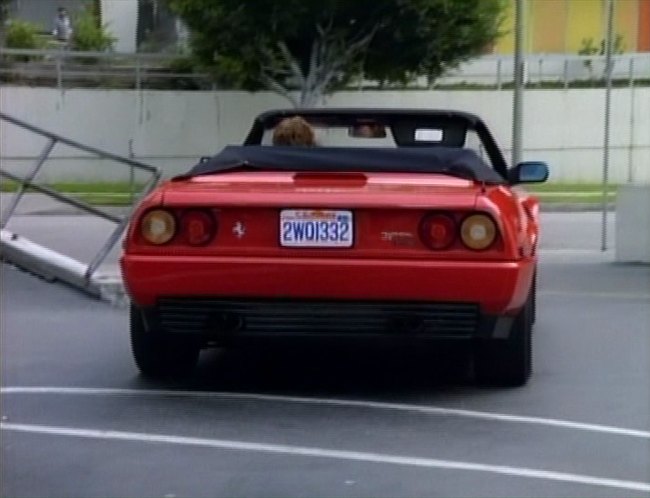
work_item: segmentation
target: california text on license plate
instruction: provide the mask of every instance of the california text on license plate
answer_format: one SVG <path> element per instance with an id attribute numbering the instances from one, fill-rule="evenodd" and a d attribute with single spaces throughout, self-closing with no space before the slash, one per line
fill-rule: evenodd
<path id="1" fill-rule="evenodd" d="M 281 246 L 288 247 L 351 247 L 353 242 L 353 219 L 352 212 L 347 210 L 331 210 L 301 209 L 293 210 L 287 209 L 280 212 L 280 240 Z"/>

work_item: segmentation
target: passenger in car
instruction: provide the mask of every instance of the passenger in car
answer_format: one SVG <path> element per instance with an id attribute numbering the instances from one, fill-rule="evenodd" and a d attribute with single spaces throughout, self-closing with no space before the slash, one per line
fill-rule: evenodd
<path id="1" fill-rule="evenodd" d="M 295 117 L 285 118 L 276 125 L 273 135 L 273 145 L 282 146 L 316 146 L 314 130 L 306 120 L 299 116 L 293 116 Z"/>

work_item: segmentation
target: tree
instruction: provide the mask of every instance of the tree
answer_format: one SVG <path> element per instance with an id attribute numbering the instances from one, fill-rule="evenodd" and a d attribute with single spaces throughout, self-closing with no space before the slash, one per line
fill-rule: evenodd
<path id="1" fill-rule="evenodd" d="M 286 97 L 295 105 L 314 106 L 324 95 L 332 92 L 361 75 L 384 82 L 404 82 L 418 75 L 425 75 L 433 79 L 467 59 L 481 53 L 498 35 L 505 0 L 167 0 L 172 10 L 178 14 L 191 30 L 191 43 L 194 54 L 201 63 L 212 70 L 222 84 L 250 90 L 270 89 Z"/>
<path id="2" fill-rule="evenodd" d="M 109 50 L 117 39 L 108 32 L 107 26 L 101 24 L 101 19 L 98 2 L 85 5 L 85 8 L 78 12 L 73 23 L 74 29 L 72 38 L 73 46 L 77 51 L 104 51 Z"/>

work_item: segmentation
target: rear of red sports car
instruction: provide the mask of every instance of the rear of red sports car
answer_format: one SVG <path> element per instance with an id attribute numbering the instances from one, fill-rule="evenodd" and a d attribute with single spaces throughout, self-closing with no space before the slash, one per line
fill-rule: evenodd
<path id="1" fill-rule="evenodd" d="M 165 183 L 140 205 L 130 225 L 121 262 L 125 282 L 132 301 L 131 318 L 132 345 L 136 362 L 144 374 L 156 375 L 185 372 L 194 365 L 201 347 L 226 346 L 240 338 L 319 337 L 465 340 L 474 347 L 474 371 L 478 381 L 512 385 L 524 384 L 531 372 L 531 349 L 538 228 L 536 200 L 516 194 L 507 183 L 476 171 L 446 167 L 458 154 L 445 148 L 438 168 L 419 167 L 423 151 L 384 154 L 380 151 L 363 151 L 341 157 L 325 148 L 308 151 L 268 147 L 235 148 L 245 159 L 214 170 L 199 165 L 198 172 Z"/>

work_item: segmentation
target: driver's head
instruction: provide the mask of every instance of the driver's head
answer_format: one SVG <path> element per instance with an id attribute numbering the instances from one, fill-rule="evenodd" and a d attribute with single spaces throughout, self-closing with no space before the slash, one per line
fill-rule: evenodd
<path id="1" fill-rule="evenodd" d="M 315 145 L 315 138 L 313 129 L 306 120 L 299 116 L 284 119 L 275 127 L 273 135 L 273 145 L 286 146 L 311 146 Z"/>

